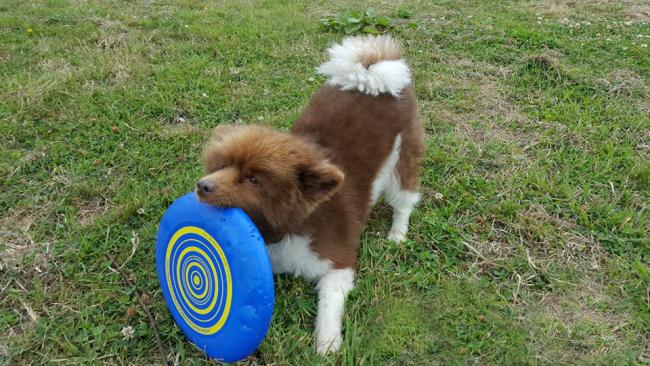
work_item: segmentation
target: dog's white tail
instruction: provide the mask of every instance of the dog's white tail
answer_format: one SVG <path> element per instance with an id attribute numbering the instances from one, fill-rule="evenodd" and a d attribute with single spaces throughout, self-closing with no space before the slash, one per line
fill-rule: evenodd
<path id="1" fill-rule="evenodd" d="M 381 36 L 371 36 L 351 37 L 344 39 L 342 43 L 331 46 L 328 50 L 330 59 L 318 68 L 318 72 L 329 77 L 328 84 L 341 86 L 341 90 L 355 90 L 375 96 L 384 93 L 389 93 L 396 97 L 400 95 L 402 89 L 411 83 L 410 71 L 404 60 L 400 59 L 400 51 L 398 43 L 386 34 Z"/>

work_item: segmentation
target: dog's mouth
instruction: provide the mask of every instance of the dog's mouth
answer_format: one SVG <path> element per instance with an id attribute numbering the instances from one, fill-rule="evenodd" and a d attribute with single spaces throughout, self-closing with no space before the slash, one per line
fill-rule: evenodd
<path id="1" fill-rule="evenodd" d="M 214 194 L 208 194 L 204 193 L 199 190 L 195 190 L 195 193 L 199 201 L 203 203 L 220 207 L 225 208 L 232 208 L 237 206 L 233 200 L 226 197 L 221 197 Z"/>

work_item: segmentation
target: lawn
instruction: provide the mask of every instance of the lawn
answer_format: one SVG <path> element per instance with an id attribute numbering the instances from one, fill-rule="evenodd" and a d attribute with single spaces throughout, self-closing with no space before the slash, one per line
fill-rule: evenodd
<path id="1" fill-rule="evenodd" d="M 399 40 L 413 73 L 416 93 L 426 127 L 428 147 L 422 178 L 423 201 L 413 216 L 409 240 L 399 245 L 386 240 L 391 214 L 386 205 L 378 205 L 361 237 L 359 280 L 346 305 L 345 342 L 341 353 L 321 358 L 311 348 L 316 301 L 314 286 L 298 278 L 276 276 L 276 308 L 270 332 L 257 353 L 242 364 L 306 365 L 311 364 L 381 365 L 460 364 L 490 365 L 641 364 L 650 362 L 650 8 L 644 0 L 606 1 L 462 1 L 339 3 L 331 1 L 26 1 L 0 0 L 0 364 L 151 364 L 160 362 L 153 330 L 132 288 L 111 268 L 107 253 L 123 265 L 155 318 L 168 358 L 180 364 L 210 364 L 178 331 L 163 303 L 155 270 L 154 246 L 159 218 L 175 198 L 190 190 L 202 172 L 200 153 L 212 126 L 224 123 L 260 123 L 284 129 L 290 126 L 323 80 L 315 71 L 328 45 L 344 38 L 348 17 L 322 24 L 323 17 L 373 9 L 368 21 L 390 22 L 370 29 L 388 32 Z M 121 329 L 132 326 L 134 336 L 125 338 Z"/>

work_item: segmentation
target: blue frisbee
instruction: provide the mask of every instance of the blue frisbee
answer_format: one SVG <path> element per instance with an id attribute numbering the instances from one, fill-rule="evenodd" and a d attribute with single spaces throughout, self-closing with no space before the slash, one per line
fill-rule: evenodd
<path id="1" fill-rule="evenodd" d="M 272 318 L 274 303 L 274 286 L 271 264 L 261 235 L 251 220 L 240 208 L 220 208 L 199 202 L 194 193 L 188 193 L 177 200 L 168 208 L 161 221 L 156 244 L 156 262 L 158 277 L 164 298 L 174 320 L 189 340 L 211 358 L 226 362 L 233 362 L 243 359 L 255 351 L 264 338 Z"/>

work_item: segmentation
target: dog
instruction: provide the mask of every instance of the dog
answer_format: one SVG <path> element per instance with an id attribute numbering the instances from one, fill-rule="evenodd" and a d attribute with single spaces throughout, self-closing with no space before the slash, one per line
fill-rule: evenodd
<path id="1" fill-rule="evenodd" d="M 425 149 L 425 135 L 411 84 L 410 69 L 401 57 L 398 43 L 388 36 L 350 37 L 328 49 L 329 59 L 317 70 L 329 79 L 315 94 L 290 131 L 284 132 L 261 126 L 216 126 L 204 152 L 206 175 L 196 183 L 196 194 L 202 202 L 223 207 L 240 207 L 249 215 L 260 231 L 266 243 L 274 272 L 294 274 L 315 282 L 318 294 L 318 310 L 315 325 L 315 349 L 320 354 L 338 351 L 342 343 L 342 320 L 346 296 L 353 289 L 358 261 L 358 241 L 372 207 L 382 195 L 393 210 L 392 225 L 387 238 L 399 243 L 406 238 L 410 215 L 421 197 L 418 192 L 421 162 Z"/>

